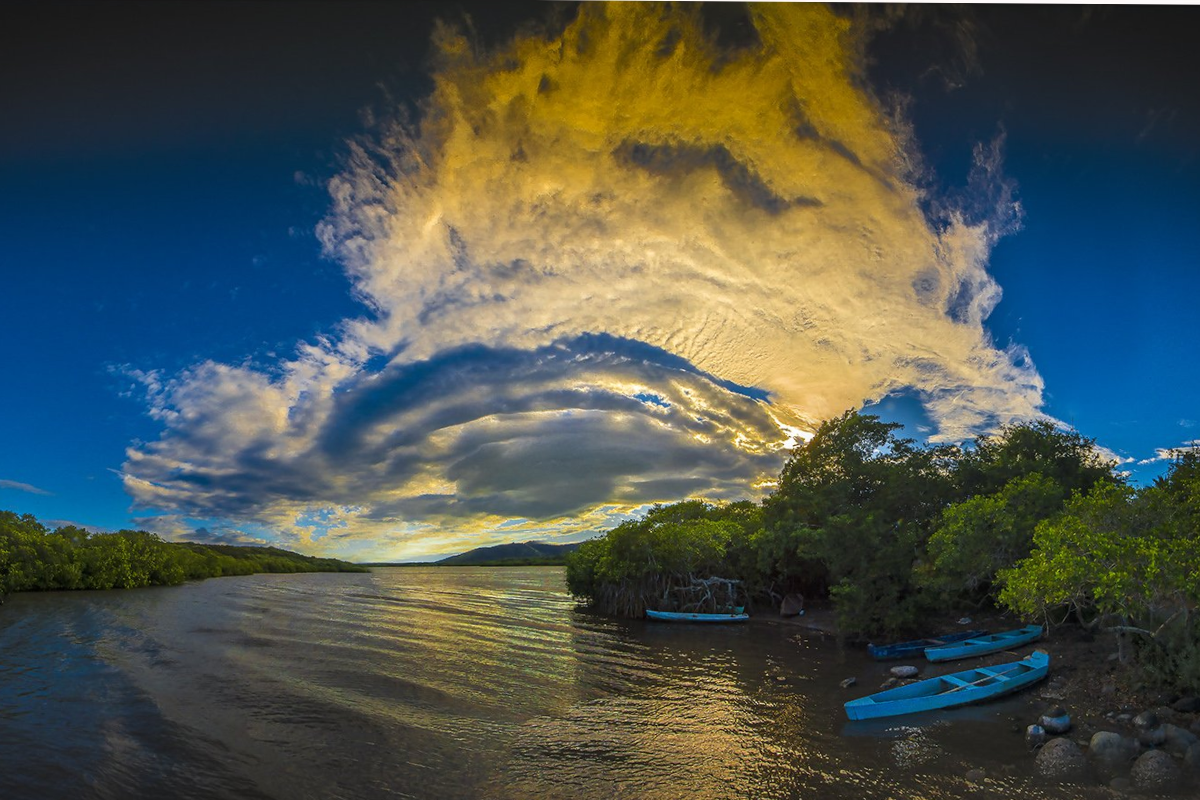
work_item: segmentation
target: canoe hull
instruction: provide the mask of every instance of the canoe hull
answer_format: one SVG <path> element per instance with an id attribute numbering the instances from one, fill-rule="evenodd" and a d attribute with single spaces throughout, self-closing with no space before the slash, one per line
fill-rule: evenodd
<path id="1" fill-rule="evenodd" d="M 868 644 L 868 651 L 875 660 L 887 660 L 923 656 L 926 648 L 959 642 L 967 639 L 986 636 L 987 632 L 983 630 L 964 631 L 931 638 L 915 640 L 887 645 L 880 645 Z"/>
<path id="2" fill-rule="evenodd" d="M 853 700 L 843 704 L 847 715 L 850 720 L 865 720 L 952 708 L 986 701 L 1018 691 L 1044 678 L 1048 672 L 1049 656 L 1039 650 L 1021 661 L 964 671 L 945 676 L 940 676 Z"/>
<path id="3" fill-rule="evenodd" d="M 653 620 L 675 622 L 742 622 L 749 619 L 749 615 L 744 613 L 738 614 L 730 614 L 690 613 L 647 610 L 646 617 Z"/>
<path id="4" fill-rule="evenodd" d="M 1005 650 L 1032 642 L 1041 638 L 1043 630 L 1039 624 L 1019 629 L 966 640 L 956 643 L 926 648 L 924 652 L 927 659 L 932 662 L 941 662 L 985 655 Z"/>

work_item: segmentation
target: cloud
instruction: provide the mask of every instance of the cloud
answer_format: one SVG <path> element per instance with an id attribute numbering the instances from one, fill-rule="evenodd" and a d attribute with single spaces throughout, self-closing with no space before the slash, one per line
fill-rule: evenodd
<path id="1" fill-rule="evenodd" d="M 164 435 L 129 449 L 124 483 L 138 505 L 196 518 L 251 520 L 265 528 L 299 530 L 300 546 L 315 549 L 445 547 L 469 537 L 499 537 L 503 521 L 518 518 L 575 532 L 649 502 L 685 496 L 737 497 L 778 472 L 784 438 L 862 403 L 909 389 L 925 402 L 937 441 L 958 441 L 1012 420 L 1040 418 L 1043 383 L 1024 347 L 996 347 L 984 325 L 1001 292 L 985 268 L 995 239 L 1019 226 L 1020 208 L 1000 166 L 1003 138 L 979 147 L 967 191 L 949 200 L 926 195 L 910 128 L 865 89 L 859 63 L 863 32 L 822 6 L 770 3 L 751 10 L 756 36 L 725 52 L 705 37 L 696 9 L 638 4 L 586 5 L 559 36 L 520 36 L 500 52 L 486 54 L 449 26 L 436 29 L 435 88 L 417 124 L 384 124 L 374 138 L 352 142 L 345 172 L 330 184 L 334 208 L 318 232 L 370 312 L 272 368 L 202 363 L 174 377 L 136 371 Z"/>
<path id="2" fill-rule="evenodd" d="M 0 489 L 8 489 L 26 492 L 32 494 L 48 496 L 53 493 L 29 484 L 10 480 L 0 479 Z"/>
<path id="3" fill-rule="evenodd" d="M 1175 447 L 1165 448 L 1155 448 L 1155 456 L 1137 461 L 1138 465 L 1145 465 L 1167 461 L 1174 461 L 1189 451 L 1200 448 L 1200 439 L 1185 441 L 1180 445 Z"/>

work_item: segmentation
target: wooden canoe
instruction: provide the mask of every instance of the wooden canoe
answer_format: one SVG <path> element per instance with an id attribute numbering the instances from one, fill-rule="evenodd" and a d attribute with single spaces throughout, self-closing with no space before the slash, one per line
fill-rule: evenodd
<path id="1" fill-rule="evenodd" d="M 1043 630 L 1040 625 L 1031 625 L 1023 628 L 964 640 L 960 642 L 925 648 L 926 659 L 933 662 L 940 662 L 984 655 L 1023 645 L 1035 641 L 1041 637 Z"/>
<path id="2" fill-rule="evenodd" d="M 749 619 L 749 615 L 744 613 L 692 613 L 646 610 L 646 618 L 655 620 L 679 622 L 741 622 Z"/>
<path id="3" fill-rule="evenodd" d="M 885 660 L 921 656 L 926 648 L 958 642 L 963 640 L 987 635 L 987 631 L 981 630 L 970 630 L 972 631 L 959 632 L 930 638 L 914 640 L 886 645 L 880 645 L 868 644 L 868 651 L 875 660 Z"/>
<path id="4" fill-rule="evenodd" d="M 1043 651 L 1037 651 L 1020 661 L 988 667 L 982 667 L 924 680 L 853 700 L 843 705 L 850 720 L 863 720 L 945 709 L 989 700 L 1024 688 L 1044 678 L 1048 672 L 1049 655 Z"/>

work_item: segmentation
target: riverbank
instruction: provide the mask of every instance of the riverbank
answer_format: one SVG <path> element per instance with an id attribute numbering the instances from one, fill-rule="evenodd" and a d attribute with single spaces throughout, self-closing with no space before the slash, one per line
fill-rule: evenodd
<path id="1" fill-rule="evenodd" d="M 1132 665 L 1120 662 L 1115 635 L 1108 633 L 1093 635 L 1076 626 L 1062 626 L 1049 630 L 1036 644 L 968 661 L 972 668 L 1010 662 L 1038 648 L 1051 654 L 1051 668 L 1046 680 L 1024 692 L 1028 718 L 997 715 L 997 721 L 1007 722 L 1012 737 L 1025 737 L 1037 772 L 1050 781 L 1065 779 L 1106 786 L 1122 794 L 1129 792 L 1190 792 L 1200 786 L 1200 699 L 1143 687 Z M 846 675 L 847 699 L 874 691 L 895 682 L 889 670 L 904 664 L 918 668 L 917 680 L 959 671 L 966 662 L 938 664 L 914 659 L 869 663 Z M 752 618 L 757 624 L 779 628 L 788 638 L 841 638 L 833 609 L 816 608 L 796 617 L 761 615 Z M 967 622 L 948 618 L 930 627 L 939 631 L 951 631 L 965 625 L 997 632 L 1020 626 L 1020 621 L 1001 613 L 976 615 Z M 1048 720 L 1061 720 L 1066 716 L 1066 730 L 1029 729 Z M 849 650 L 865 648 L 860 642 L 842 645 Z M 1050 745 L 1057 738 L 1070 742 Z"/>

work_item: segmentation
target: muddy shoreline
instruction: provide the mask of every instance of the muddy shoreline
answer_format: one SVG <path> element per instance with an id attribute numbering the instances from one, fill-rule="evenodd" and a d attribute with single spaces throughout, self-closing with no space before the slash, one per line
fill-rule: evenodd
<path id="1" fill-rule="evenodd" d="M 1028 726 L 1038 724 L 1040 716 L 1064 710 L 1070 717 L 1069 730 L 1029 744 L 1030 761 L 1036 760 L 1041 749 L 1056 738 L 1068 739 L 1087 760 L 1087 767 L 1073 778 L 1081 782 L 1107 786 L 1121 795 L 1161 792 L 1191 795 L 1200 785 L 1200 771 L 1194 754 L 1162 742 L 1154 743 L 1153 733 L 1144 723 L 1152 718 L 1154 727 L 1181 730 L 1180 736 L 1200 736 L 1200 700 L 1141 687 L 1132 667 L 1119 661 L 1116 637 L 1110 633 L 1090 634 L 1075 626 L 1066 625 L 1048 630 L 1041 640 L 1033 644 L 964 662 L 931 664 L 923 659 L 871 662 L 879 667 L 864 674 L 845 676 L 856 679 L 856 689 L 862 692 L 875 691 L 893 666 L 912 665 L 920 669 L 919 680 L 969 668 L 1010 662 L 1040 648 L 1051 655 L 1051 667 L 1047 679 L 1023 692 L 1031 709 L 1040 709 L 1022 721 L 997 711 L 997 722 L 1006 724 L 1013 736 L 1026 736 Z M 786 636 L 818 637 L 841 640 L 833 609 L 817 607 L 791 618 L 768 614 L 750 617 L 753 624 L 777 627 Z M 1180 774 L 1171 787 L 1139 787 L 1130 776 L 1137 758 L 1152 750 L 1169 750 Z M 936 633 L 953 631 L 967 625 L 995 632 L 1019 627 L 1024 623 L 1011 616 L 995 612 L 975 615 L 966 623 L 960 623 L 961 616 L 932 622 L 930 629 Z M 1102 732 L 1117 734 L 1130 743 L 1129 757 L 1116 764 L 1101 764 L 1088 756 L 1095 734 Z M 866 642 L 847 641 L 840 644 L 848 651 L 865 650 Z"/>

